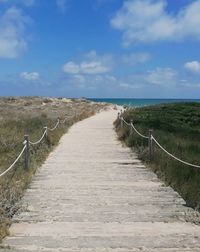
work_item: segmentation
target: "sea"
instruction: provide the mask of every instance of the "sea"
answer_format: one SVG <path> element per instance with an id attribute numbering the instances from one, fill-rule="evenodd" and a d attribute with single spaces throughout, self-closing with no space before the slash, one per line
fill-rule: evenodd
<path id="1" fill-rule="evenodd" d="M 200 102 L 200 99 L 141 99 L 119 98 L 90 98 L 89 100 L 97 102 L 101 102 L 110 103 L 123 106 L 138 107 L 146 106 L 151 105 L 161 104 L 172 103 L 189 102 Z"/>

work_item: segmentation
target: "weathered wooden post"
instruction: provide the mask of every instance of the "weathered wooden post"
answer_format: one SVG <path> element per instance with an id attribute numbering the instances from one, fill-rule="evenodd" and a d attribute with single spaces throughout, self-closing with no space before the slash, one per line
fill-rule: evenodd
<path id="1" fill-rule="evenodd" d="M 120 117 L 120 112 L 118 112 L 118 117 L 117 117 L 119 121 Z"/>
<path id="2" fill-rule="evenodd" d="M 25 169 L 28 170 L 29 166 L 29 137 L 30 136 L 26 135 L 24 137 L 24 143 L 26 147 L 25 152 L 25 156 L 24 161 L 25 165 Z"/>
<path id="3" fill-rule="evenodd" d="M 130 131 L 130 135 L 132 135 L 133 131 L 133 126 L 132 128 L 133 123 L 133 119 L 131 119 L 130 122 L 130 128 L 131 126 Z"/>
<path id="4" fill-rule="evenodd" d="M 120 112 L 120 116 L 121 124 L 121 129 L 123 126 L 123 119 L 122 114 L 123 112 L 121 108 Z"/>
<path id="5" fill-rule="evenodd" d="M 153 139 L 152 141 L 153 130 L 151 129 L 149 129 L 149 137 L 148 141 L 149 149 L 149 158 L 151 161 L 153 154 Z"/>
<path id="6" fill-rule="evenodd" d="M 123 120 L 122 116 L 120 117 L 121 123 L 121 128 L 123 128 Z"/>

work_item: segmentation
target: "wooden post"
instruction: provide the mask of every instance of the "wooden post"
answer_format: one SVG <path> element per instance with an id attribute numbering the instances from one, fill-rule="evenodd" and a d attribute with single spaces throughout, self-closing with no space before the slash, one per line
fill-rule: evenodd
<path id="1" fill-rule="evenodd" d="M 123 111 L 121 108 L 120 113 L 121 125 L 121 129 L 123 126 L 123 122 L 122 117 L 123 119 L 122 115 Z"/>
<path id="2" fill-rule="evenodd" d="M 121 119 L 121 128 L 123 128 L 123 122 L 122 117 L 120 117 Z"/>
<path id="3" fill-rule="evenodd" d="M 131 126 L 130 131 L 130 136 L 133 132 L 133 127 L 132 129 L 133 119 L 130 120 L 131 125 L 130 128 Z"/>
<path id="4" fill-rule="evenodd" d="M 29 166 L 29 137 L 30 136 L 26 135 L 25 134 L 24 139 L 26 147 L 25 152 L 25 156 L 24 160 L 25 164 L 25 169 L 28 170 Z"/>
<path id="5" fill-rule="evenodd" d="M 149 138 L 148 142 L 149 148 L 149 158 L 151 161 L 153 154 L 153 143 L 152 139 L 153 131 L 152 129 L 149 129 Z"/>
<path id="6" fill-rule="evenodd" d="M 118 121 L 120 118 L 120 112 L 118 112 Z"/>

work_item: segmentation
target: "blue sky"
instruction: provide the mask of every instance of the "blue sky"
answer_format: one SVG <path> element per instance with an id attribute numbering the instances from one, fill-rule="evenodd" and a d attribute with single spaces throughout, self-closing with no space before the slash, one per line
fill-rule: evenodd
<path id="1" fill-rule="evenodd" d="M 200 98 L 200 0 L 94 0 L 0 0 L 0 96 L 21 95 L 62 96 L 69 97 L 104 97 L 149 98 Z"/>

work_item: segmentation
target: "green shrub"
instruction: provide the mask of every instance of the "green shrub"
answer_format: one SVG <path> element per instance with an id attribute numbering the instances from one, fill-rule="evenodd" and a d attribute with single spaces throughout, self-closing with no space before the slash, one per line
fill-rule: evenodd
<path id="1" fill-rule="evenodd" d="M 183 160 L 200 166 L 200 103 L 178 103 L 176 104 L 167 104 L 130 109 L 123 114 L 123 116 L 128 123 L 132 118 L 136 128 L 143 134 L 147 135 L 149 129 L 154 129 L 154 136 L 162 146 L 166 148 L 171 153 Z M 154 144 L 154 155 L 151 161 L 149 161 L 148 150 L 148 141 L 142 138 L 135 133 L 130 134 L 130 129 L 125 126 L 121 129 L 119 120 L 115 121 L 116 130 L 120 140 L 124 141 L 127 145 L 137 151 L 140 158 L 149 164 L 153 170 L 161 178 L 169 185 L 179 192 L 181 196 L 185 199 L 187 205 L 200 210 L 200 169 L 191 167 L 183 164 L 175 160 L 168 156 Z"/>

